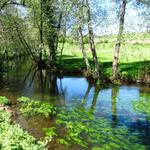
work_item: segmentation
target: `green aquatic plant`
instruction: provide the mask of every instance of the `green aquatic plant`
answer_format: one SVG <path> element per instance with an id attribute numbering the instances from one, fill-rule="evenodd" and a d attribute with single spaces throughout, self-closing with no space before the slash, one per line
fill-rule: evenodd
<path id="1" fill-rule="evenodd" d="M 62 111 L 62 108 L 56 118 L 57 128 L 57 132 L 59 132 L 59 138 L 57 139 L 57 143 L 69 146 L 76 145 L 80 146 L 83 149 L 102 150 L 121 150 L 119 149 L 128 150 L 144 150 L 145 148 L 136 137 L 129 132 L 127 128 L 123 126 L 119 126 L 115 128 L 112 128 L 112 123 L 107 120 L 101 117 L 94 117 L 90 112 L 78 107 L 74 107 L 66 109 L 65 107 Z M 60 130 L 62 128 L 63 131 L 61 135 Z"/>
<path id="2" fill-rule="evenodd" d="M 0 105 L 5 105 L 3 106 L 8 105 L 10 104 L 9 100 L 5 97 L 4 96 L 0 96 Z"/>
<path id="3" fill-rule="evenodd" d="M 25 97 L 22 97 L 17 100 L 20 102 L 21 102 L 21 107 L 19 108 L 20 112 L 26 116 L 29 116 L 42 115 L 46 117 L 49 117 L 51 115 L 55 115 L 56 113 L 56 109 L 51 103 L 38 101 L 37 100 L 33 100 L 29 98 Z"/>
<path id="4" fill-rule="evenodd" d="M 51 141 L 53 137 L 57 136 L 56 132 L 56 128 L 54 127 L 50 127 L 52 128 L 45 128 L 43 129 L 46 137 L 47 140 L 48 138 L 48 141 Z"/>
<path id="5" fill-rule="evenodd" d="M 140 100 L 133 103 L 134 109 L 135 111 L 146 115 L 150 115 L 150 96 L 149 96 L 145 98 L 144 97 L 140 99 Z"/>
<path id="6" fill-rule="evenodd" d="M 11 121 L 10 116 L 12 115 L 8 112 L 4 111 L 0 111 L 0 149 L 3 150 L 47 150 L 46 146 L 46 142 L 38 141 L 33 137 L 30 135 L 17 124 L 12 124 Z"/>

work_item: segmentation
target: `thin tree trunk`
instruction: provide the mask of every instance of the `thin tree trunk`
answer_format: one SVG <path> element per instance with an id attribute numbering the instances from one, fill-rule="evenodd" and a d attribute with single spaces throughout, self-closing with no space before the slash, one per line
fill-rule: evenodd
<path id="1" fill-rule="evenodd" d="M 56 52 L 58 49 L 59 39 L 59 35 L 61 27 L 63 16 L 62 11 L 59 16 L 58 24 L 57 29 L 57 33 L 56 46 Z"/>
<path id="2" fill-rule="evenodd" d="M 62 60 L 62 58 L 64 47 L 66 40 L 66 23 L 65 25 L 64 33 L 63 37 L 63 41 L 60 53 L 59 65 L 61 66 Z"/>
<path id="3" fill-rule="evenodd" d="M 14 22 L 18 36 L 21 43 L 24 47 L 27 47 L 25 48 L 29 51 L 28 52 L 33 60 L 35 61 L 36 64 L 37 62 L 36 56 L 34 56 L 34 53 L 32 51 L 32 50 L 27 42 L 22 34 L 22 33 L 19 29 L 17 24 L 18 23 L 14 21 Z"/>
<path id="4" fill-rule="evenodd" d="M 118 80 L 119 78 L 119 72 L 118 68 L 119 58 L 119 54 L 122 41 L 124 28 L 124 18 L 125 16 L 126 2 L 127 4 L 126 0 L 122 0 L 122 2 L 120 12 L 120 20 L 119 27 L 119 31 L 116 44 L 115 46 L 114 57 L 112 67 L 113 76 L 113 80 Z"/>
<path id="5" fill-rule="evenodd" d="M 90 71 L 90 66 L 87 56 L 85 49 L 83 39 L 82 28 L 83 27 L 79 26 L 79 30 L 80 40 L 80 44 L 83 56 L 84 60 L 86 65 L 87 71 Z"/>
<path id="6" fill-rule="evenodd" d="M 93 29 L 92 24 L 91 15 L 90 8 L 88 0 L 86 0 L 87 13 L 88 19 L 88 24 L 89 38 L 90 48 L 92 53 L 94 64 L 94 70 L 95 70 L 94 74 L 95 78 L 99 78 L 100 77 L 99 70 L 99 64 L 97 56 L 95 44 L 94 39 Z"/>
<path id="7" fill-rule="evenodd" d="M 41 0 L 40 3 L 41 7 L 40 5 L 41 9 L 40 7 L 41 11 L 40 9 L 41 12 L 40 17 L 40 30 L 39 28 L 40 36 L 40 45 L 41 43 L 40 48 L 40 55 L 39 53 L 40 57 L 39 55 L 40 59 L 40 63 L 42 60 L 42 52 L 44 44 L 43 46 L 44 42 L 43 44 L 43 0 Z"/>

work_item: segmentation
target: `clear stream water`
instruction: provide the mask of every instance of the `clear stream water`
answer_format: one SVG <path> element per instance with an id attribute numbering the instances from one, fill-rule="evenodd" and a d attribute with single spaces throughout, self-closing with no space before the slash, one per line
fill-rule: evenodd
<path id="1" fill-rule="evenodd" d="M 72 76 L 68 76 L 58 77 L 51 74 L 45 70 L 36 70 L 33 66 L 29 67 L 26 65 L 21 65 L 16 67 L 12 67 L 9 72 L 5 73 L 4 79 L 7 84 L 0 89 L 0 95 L 3 95 L 12 100 L 13 103 L 16 104 L 16 100 L 18 97 L 25 96 L 40 100 L 45 101 L 52 103 L 59 108 L 63 107 L 64 108 L 72 107 L 76 106 L 77 110 L 82 104 L 84 110 L 88 111 L 92 110 L 92 115 L 98 118 L 104 118 L 108 123 L 112 124 L 111 129 L 123 126 L 127 128 L 130 132 L 128 133 L 134 133 L 134 135 L 139 141 L 140 145 L 144 145 L 145 149 L 149 149 L 150 143 L 150 123 L 148 118 L 148 114 L 141 113 L 135 110 L 134 103 L 139 103 L 141 98 L 144 98 L 148 101 L 150 101 L 150 88 L 143 85 L 129 85 L 125 84 L 118 86 L 108 84 L 102 87 L 97 87 L 91 84 L 86 78 L 82 77 Z M 18 123 L 31 134 L 37 138 L 40 138 L 44 136 L 43 129 L 44 128 L 50 127 L 55 125 L 55 119 L 53 119 L 42 117 L 35 117 L 27 118 L 18 114 L 15 118 Z M 61 146 L 55 142 L 50 143 L 50 149 L 59 150 L 67 149 L 65 146 Z M 73 146 L 68 149 L 88 149 L 86 148 Z M 89 149 L 93 149 L 90 146 Z M 133 149 L 129 147 L 128 149 Z M 82 118 L 78 118 L 79 120 Z"/>

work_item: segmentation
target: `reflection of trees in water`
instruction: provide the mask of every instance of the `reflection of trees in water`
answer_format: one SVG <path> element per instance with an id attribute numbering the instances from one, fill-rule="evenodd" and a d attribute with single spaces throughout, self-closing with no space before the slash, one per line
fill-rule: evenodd
<path id="1" fill-rule="evenodd" d="M 92 104 L 89 111 L 92 113 L 94 113 L 96 107 L 98 96 L 100 91 L 100 87 L 98 87 L 96 86 L 94 90 L 93 101 L 92 99 Z"/>
<path id="2" fill-rule="evenodd" d="M 84 106 L 87 100 L 89 94 L 92 87 L 92 83 L 91 85 L 89 82 L 88 87 L 84 96 L 83 100 L 82 101 L 82 105 Z"/>
<path id="3" fill-rule="evenodd" d="M 138 131 L 139 135 L 143 140 L 144 143 L 149 144 L 150 142 L 150 108 L 149 110 L 150 106 L 150 97 L 149 93 L 145 92 L 147 93 L 144 92 L 142 94 L 141 92 L 140 99 L 140 100 L 134 102 L 133 105 L 135 112 L 139 113 L 137 114 L 144 116 L 141 118 L 139 117 L 137 121 L 136 120 L 135 124 L 134 124 L 130 127 L 135 129 L 134 130 Z"/>
<path id="4" fill-rule="evenodd" d="M 118 123 L 117 112 L 117 97 L 119 89 L 118 87 L 112 87 L 111 97 L 112 103 L 112 109 L 111 107 L 112 111 L 112 126 L 115 127 L 116 127 Z"/>
<path id="5" fill-rule="evenodd" d="M 56 96 L 58 94 L 57 81 L 57 76 L 54 74 L 44 69 L 39 69 L 36 67 L 31 66 L 31 68 L 30 68 L 25 76 L 24 80 L 23 81 L 25 85 L 25 82 L 29 81 L 28 86 L 32 87 L 34 83 L 36 86 L 36 88 L 40 88 L 40 93 L 41 91 L 42 97 L 43 97 L 47 89 L 48 91 L 48 93 L 52 96 Z"/>
<path id="6" fill-rule="evenodd" d="M 96 106 L 97 101 L 101 87 L 97 86 L 96 87 L 93 83 L 92 85 L 89 81 L 88 86 L 83 99 L 81 104 L 83 107 L 86 103 L 90 92 L 93 86 L 94 88 L 94 94 L 92 100 L 92 101 L 89 111 L 92 113 L 94 113 Z"/>

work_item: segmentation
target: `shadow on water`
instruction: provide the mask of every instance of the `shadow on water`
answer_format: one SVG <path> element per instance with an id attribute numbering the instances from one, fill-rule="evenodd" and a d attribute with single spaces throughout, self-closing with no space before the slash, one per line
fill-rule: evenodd
<path id="1" fill-rule="evenodd" d="M 150 120 L 147 114 L 142 113 L 135 111 L 133 104 L 140 102 L 140 99 L 144 97 L 148 97 L 147 100 L 149 100 L 150 88 L 138 85 L 120 85 L 122 86 L 105 85 L 104 87 L 100 87 L 95 85 L 83 77 L 71 76 L 57 76 L 56 74 L 52 74 L 49 70 L 42 69 L 42 71 L 35 66 L 27 62 L 23 64 L 19 64 L 19 66 L 13 65 L 8 67 L 8 71 L 0 75 L 0 80 L 7 84 L 1 86 L 0 91 L 0 95 L 4 95 L 9 98 L 15 101 L 18 97 L 25 96 L 38 100 L 45 101 L 52 103 L 58 108 L 65 107 L 65 108 L 72 107 L 73 110 L 75 105 L 79 111 L 82 106 L 83 111 L 89 112 L 92 116 L 105 119 L 111 124 L 111 128 L 114 129 L 124 126 L 129 130 L 130 134 L 135 134 L 135 137 L 142 140 L 145 145 L 149 145 L 150 141 L 150 124 L 149 122 Z M 55 125 L 55 118 L 54 120 L 38 117 L 31 118 L 27 118 L 23 116 L 18 115 L 15 119 L 20 123 L 23 128 L 27 130 L 33 135 L 38 138 L 44 136 L 42 128 L 47 128 Z M 82 115 L 77 119 L 82 121 Z M 61 149 L 54 145 L 57 147 L 54 149 Z M 68 114 L 68 116 L 72 114 Z"/>

